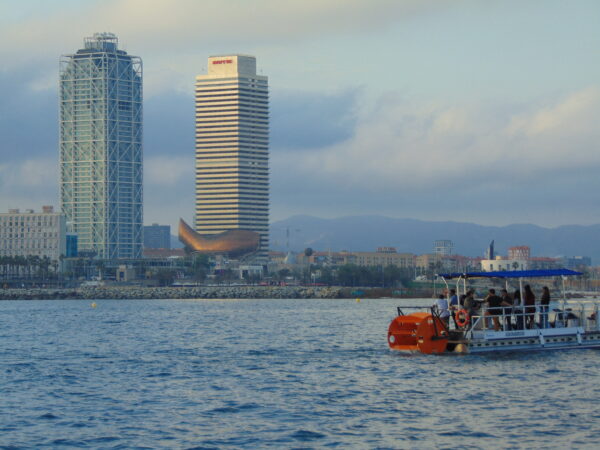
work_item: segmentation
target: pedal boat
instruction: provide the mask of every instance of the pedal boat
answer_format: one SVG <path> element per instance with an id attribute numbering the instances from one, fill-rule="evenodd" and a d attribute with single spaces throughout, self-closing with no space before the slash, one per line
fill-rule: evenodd
<path id="1" fill-rule="evenodd" d="M 450 320 L 446 321 L 441 318 L 435 307 L 405 306 L 397 308 L 397 315 L 389 325 L 387 338 L 389 347 L 394 350 L 426 354 L 499 352 L 566 349 L 600 348 L 600 322 L 598 318 L 598 302 L 593 300 L 575 303 L 566 299 L 564 281 L 567 276 L 577 276 L 583 274 L 567 269 L 547 270 L 505 271 L 437 274 L 449 288 L 448 280 L 455 280 L 456 292 L 459 297 L 461 293 L 466 293 L 468 279 L 503 279 L 508 290 L 509 280 L 518 281 L 520 292 L 523 292 L 523 282 L 528 279 L 562 277 L 562 299 L 551 303 L 558 306 L 549 311 L 536 304 L 534 313 L 527 311 L 521 297 L 520 304 L 502 308 L 502 314 L 493 315 L 488 313 L 485 304 L 481 304 L 480 310 L 471 316 L 460 306 L 452 312 Z M 500 331 L 493 330 L 493 317 L 497 317 L 503 327 Z M 527 328 L 523 325 L 533 316 L 534 328 Z M 402 310 L 422 310 L 408 314 Z M 533 308 L 533 304 L 526 307 Z"/>

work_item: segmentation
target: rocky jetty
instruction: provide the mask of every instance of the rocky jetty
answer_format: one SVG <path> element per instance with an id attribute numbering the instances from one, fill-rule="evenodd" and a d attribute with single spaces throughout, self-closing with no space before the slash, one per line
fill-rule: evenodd
<path id="1" fill-rule="evenodd" d="M 23 289 L 0 289 L 0 300 L 69 299 L 84 299 L 88 300 L 97 299 L 251 299 L 272 298 L 281 299 L 285 298 L 296 299 L 313 299 L 342 298 L 346 296 L 344 289 L 337 287 L 272 286 L 210 286 L 188 287 L 166 287 L 105 286 L 101 287 L 82 287 L 74 289 L 43 289 L 39 288 Z"/>

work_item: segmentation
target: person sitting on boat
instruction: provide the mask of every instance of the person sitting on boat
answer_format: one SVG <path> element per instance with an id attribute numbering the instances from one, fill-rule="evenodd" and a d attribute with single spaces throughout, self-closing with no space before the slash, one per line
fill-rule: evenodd
<path id="1" fill-rule="evenodd" d="M 508 330 L 512 330 L 512 324 L 511 317 L 513 310 L 513 300 L 512 298 L 506 289 L 502 289 L 501 294 L 501 300 L 502 298 L 501 304 L 503 313 L 505 317 L 505 328 Z"/>
<path id="2" fill-rule="evenodd" d="M 548 328 L 548 314 L 550 301 L 551 301 L 549 288 L 545 285 L 542 289 L 542 293 L 540 301 L 540 328 Z"/>
<path id="3" fill-rule="evenodd" d="M 495 289 L 491 288 L 488 292 L 488 294 L 484 300 L 487 304 L 487 309 L 485 313 L 486 316 L 491 316 L 493 325 L 495 331 L 500 331 L 501 327 L 499 317 L 502 313 L 502 298 L 496 295 Z"/>
<path id="4" fill-rule="evenodd" d="M 437 311 L 439 317 L 443 320 L 448 328 L 449 322 L 450 313 L 447 300 L 443 294 L 441 294 L 433 306 Z"/>
<path id="5" fill-rule="evenodd" d="M 535 325 L 535 309 L 536 311 L 535 302 L 535 296 L 530 286 L 531 285 L 525 285 L 524 290 L 524 297 L 526 324 L 527 328 L 533 329 Z"/>

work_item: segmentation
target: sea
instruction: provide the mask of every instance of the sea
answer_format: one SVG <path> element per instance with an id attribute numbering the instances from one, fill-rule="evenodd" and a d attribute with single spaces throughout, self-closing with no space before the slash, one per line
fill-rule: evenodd
<path id="1" fill-rule="evenodd" d="M 409 448 L 598 448 L 600 441 L 600 350 L 582 350 L 474 355 L 407 355 L 389 350 L 386 341 L 387 328 L 399 305 L 428 304 L 432 300 L 363 299 L 335 300 L 299 300 L 285 299 L 235 300 L 197 300 L 0 301 L 0 448 L 188 448 L 192 449 L 319 448 L 399 449 Z"/>

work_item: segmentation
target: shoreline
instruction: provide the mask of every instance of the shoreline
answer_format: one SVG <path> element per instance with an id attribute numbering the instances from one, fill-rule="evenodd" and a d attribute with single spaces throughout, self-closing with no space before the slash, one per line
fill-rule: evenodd
<path id="1" fill-rule="evenodd" d="M 386 288 L 364 288 L 333 286 L 210 286 L 176 287 L 110 286 L 91 287 L 87 286 L 75 288 L 20 288 L 0 289 L 0 300 L 123 300 L 127 299 L 136 300 L 167 299 L 276 299 L 339 299 L 362 298 L 423 298 L 425 293 L 413 293 L 413 295 L 392 295 L 392 289 Z"/>

